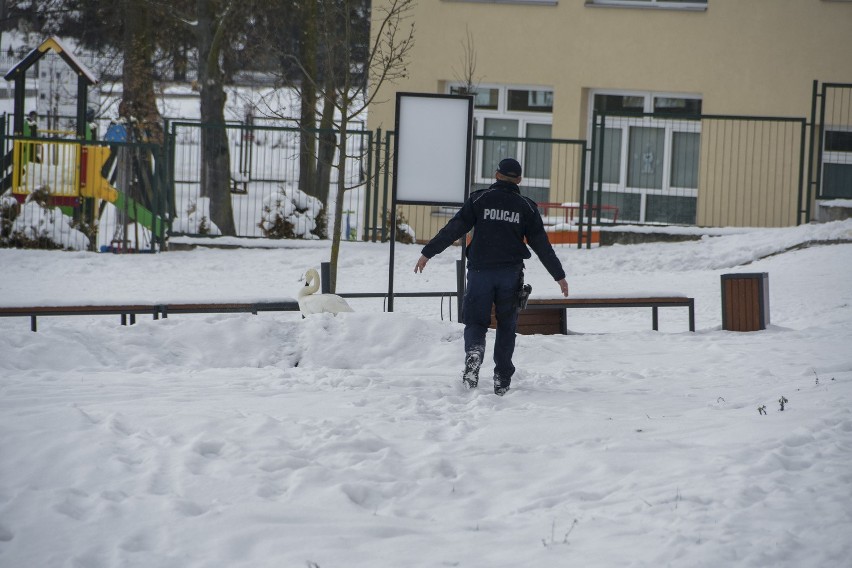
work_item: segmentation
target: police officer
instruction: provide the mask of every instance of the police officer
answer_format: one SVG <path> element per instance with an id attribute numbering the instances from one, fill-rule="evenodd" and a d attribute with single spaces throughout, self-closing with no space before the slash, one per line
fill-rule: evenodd
<path id="1" fill-rule="evenodd" d="M 474 388 L 478 385 L 479 371 L 484 356 L 486 332 L 490 324 L 493 304 L 497 323 L 494 356 L 494 392 L 501 397 L 508 391 L 515 368 L 512 363 L 518 311 L 517 301 L 524 260 L 532 257 L 525 240 L 558 284 L 564 297 L 568 295 L 568 286 L 563 268 L 548 239 L 536 203 L 520 194 L 518 185 L 522 178 L 522 167 L 515 159 L 507 158 L 501 161 L 495 174 L 496 182 L 488 188 L 472 193 L 459 211 L 422 250 L 422 254 L 413 271 L 422 273 L 429 259 L 438 254 L 475 227 L 471 243 L 467 251 L 468 261 L 467 285 L 464 297 L 462 315 L 465 326 L 465 367 L 461 381 L 467 388 Z"/>

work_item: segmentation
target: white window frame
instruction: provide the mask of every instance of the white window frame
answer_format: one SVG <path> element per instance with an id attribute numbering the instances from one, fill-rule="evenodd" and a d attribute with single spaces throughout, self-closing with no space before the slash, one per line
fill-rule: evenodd
<path id="1" fill-rule="evenodd" d="M 475 135 L 482 136 L 485 132 L 485 119 L 517 120 L 518 124 L 518 133 L 517 138 L 522 139 L 526 138 L 527 126 L 531 124 L 553 126 L 553 112 L 517 111 L 509 111 L 508 106 L 508 91 L 512 90 L 531 91 L 547 91 L 554 92 L 551 87 L 539 85 L 522 85 L 489 83 L 477 85 L 477 89 L 498 89 L 498 103 L 496 109 L 490 109 L 474 108 L 474 115 Z M 473 168 L 474 172 L 474 183 L 483 184 L 493 183 L 493 172 L 487 175 L 483 175 L 482 168 L 482 161 L 484 157 L 484 149 L 482 143 L 475 144 Z M 516 158 L 523 163 L 526 151 L 525 143 L 519 140 Z M 524 180 L 533 185 L 538 185 L 550 182 L 549 178 L 529 178 L 525 176 Z M 454 83 L 447 84 L 447 92 L 454 88 L 464 87 L 463 83 Z"/>
<path id="2" fill-rule="evenodd" d="M 825 150 L 826 142 L 829 132 L 852 132 L 852 126 L 844 125 L 827 125 L 823 127 L 822 154 L 822 162 L 820 165 L 820 178 L 824 184 L 825 177 L 824 172 L 826 164 L 835 164 L 848 165 L 852 166 L 852 152 L 836 151 L 829 151 Z"/>
<path id="3" fill-rule="evenodd" d="M 604 127 L 608 129 L 617 129 L 621 131 L 621 141 L 619 163 L 619 183 L 603 182 L 599 185 L 602 191 L 608 192 L 640 195 L 640 210 L 638 222 L 645 223 L 647 200 L 648 195 L 655 195 L 698 198 L 698 188 L 671 187 L 671 167 L 673 144 L 673 133 L 680 132 L 701 133 L 701 122 L 697 120 L 666 119 L 660 120 L 644 116 L 608 117 Z M 661 188 L 638 188 L 628 186 L 630 127 L 664 128 L 665 132 L 664 137 L 664 153 L 662 163 L 663 172 Z M 589 109 L 588 140 L 592 140 L 594 113 L 594 100 L 597 95 L 625 96 L 644 97 L 643 114 L 653 112 L 654 98 L 680 98 L 701 100 L 698 96 L 686 94 L 663 92 L 607 90 L 591 90 L 589 100 Z M 593 191 L 598 189 L 598 180 Z"/>

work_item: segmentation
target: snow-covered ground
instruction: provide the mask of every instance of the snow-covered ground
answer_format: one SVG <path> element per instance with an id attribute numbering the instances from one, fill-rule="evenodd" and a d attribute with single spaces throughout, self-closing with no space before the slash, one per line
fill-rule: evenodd
<path id="1" fill-rule="evenodd" d="M 394 313 L 383 312 L 380 299 L 351 299 L 355 313 L 301 317 L 296 313 L 178 315 L 122 327 L 117 316 L 40 318 L 38 333 L 31 333 L 27 318 L 0 318 L 0 565 L 12 567 L 439 567 L 744 567 L 833 568 L 850 565 L 852 545 L 852 220 L 787 229 L 750 230 L 687 242 L 559 250 L 573 294 L 674 291 L 696 298 L 697 332 L 689 333 L 684 308 L 661 309 L 661 332 L 650 331 L 650 309 L 571 310 L 568 336 L 519 336 L 513 389 L 501 399 L 489 389 L 490 359 L 485 365 L 480 389 L 469 393 L 460 387 L 463 327 L 438 298 L 397 298 Z M 0 249 L 2 305 L 162 301 L 241 301 L 295 298 L 304 271 L 329 257 L 329 242 L 252 241 L 253 249 L 204 249 L 128 256 Z M 721 330 L 720 275 L 741 272 L 769 273 L 771 325 L 765 332 L 738 333 Z M 388 245 L 343 242 L 338 292 L 377 292 L 387 289 Z M 395 290 L 402 292 L 453 290 L 456 248 L 433 259 L 422 276 L 412 273 L 419 246 L 396 247 Z M 526 270 L 535 295 L 556 295 L 558 288 L 535 259 Z"/>

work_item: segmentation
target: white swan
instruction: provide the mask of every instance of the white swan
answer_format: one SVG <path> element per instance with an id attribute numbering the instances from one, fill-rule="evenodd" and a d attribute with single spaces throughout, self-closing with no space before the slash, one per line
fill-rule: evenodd
<path id="1" fill-rule="evenodd" d="M 320 284 L 320 278 L 318 272 L 312 268 L 305 273 L 305 286 L 300 289 L 298 293 L 298 303 L 303 316 L 319 313 L 329 313 L 336 314 L 340 312 L 354 312 L 348 304 L 342 297 L 334 294 L 315 294 L 319 288 Z"/>

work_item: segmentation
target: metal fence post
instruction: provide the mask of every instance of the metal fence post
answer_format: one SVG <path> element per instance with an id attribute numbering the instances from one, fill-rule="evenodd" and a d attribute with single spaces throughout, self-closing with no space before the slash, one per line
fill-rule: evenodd
<path id="1" fill-rule="evenodd" d="M 460 259 L 456 261 L 456 279 L 457 301 L 457 312 L 460 323 L 462 320 L 463 299 L 465 290 L 465 264 L 464 260 Z"/>
<path id="2" fill-rule="evenodd" d="M 819 96 L 818 89 L 819 80 L 814 80 L 812 87 L 812 99 L 810 117 L 810 123 L 808 159 L 808 166 L 807 183 L 808 187 L 807 194 L 807 218 L 810 219 L 810 209 L 811 191 L 814 187 L 816 183 L 813 172 L 814 164 L 815 142 L 816 112 L 817 100 Z M 816 195 L 819 196 L 818 185 Z"/>
<path id="3" fill-rule="evenodd" d="M 381 127 L 376 132 L 375 145 L 376 143 L 375 160 L 375 178 L 373 188 L 372 217 L 372 222 L 369 228 L 371 234 L 370 241 L 376 242 L 378 227 L 378 222 L 377 215 L 378 211 L 379 193 L 381 185 L 379 178 L 379 173 L 381 172 L 382 146 Z M 366 206 L 365 211 L 369 212 L 370 208 Z"/>
<path id="4" fill-rule="evenodd" d="M 802 218 L 802 212 L 805 215 L 804 222 L 809 222 L 810 218 L 810 191 L 807 192 L 807 199 L 804 204 L 804 212 L 802 209 L 804 194 L 805 194 L 803 185 L 804 179 L 804 169 L 806 145 L 806 121 L 803 119 L 801 123 L 800 138 L 799 173 L 798 182 L 798 195 L 799 211 L 796 217 L 797 225 L 801 225 L 803 221 Z"/>
<path id="5" fill-rule="evenodd" d="M 823 84 L 821 92 L 821 105 L 819 123 L 819 131 L 817 150 L 816 192 L 817 199 L 818 198 L 822 197 L 822 172 L 823 150 L 825 133 L 824 122 L 825 124 L 826 102 L 826 96 L 827 92 L 826 85 Z"/>
<path id="6" fill-rule="evenodd" d="M 598 121 L 598 115 L 597 110 L 593 111 L 592 134 L 591 146 L 590 148 L 591 156 L 588 162 L 589 166 L 588 179 L 589 177 L 588 189 L 585 188 L 585 184 L 581 185 L 579 204 L 578 219 L 579 230 L 578 233 L 578 248 L 582 250 L 583 244 L 583 238 L 584 222 L 587 200 L 588 198 L 588 210 L 591 211 L 591 200 L 593 196 L 596 157 L 600 150 L 600 145 L 597 141 Z M 591 247 L 591 221 L 589 217 L 588 239 L 587 248 Z"/>
<path id="7" fill-rule="evenodd" d="M 330 287 L 330 274 L 331 274 L 329 262 L 323 262 L 320 264 L 321 280 L 321 293 L 326 294 L 331 292 Z"/>

